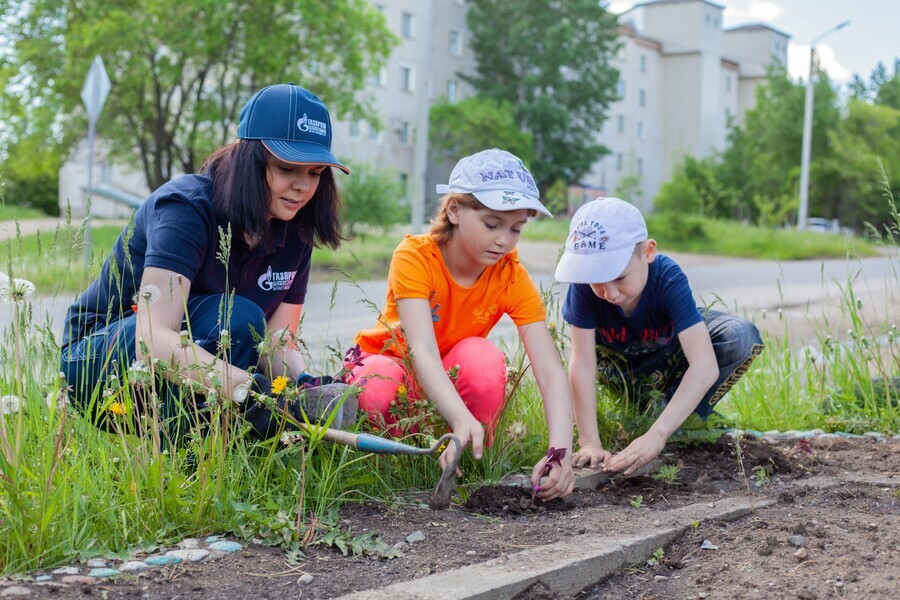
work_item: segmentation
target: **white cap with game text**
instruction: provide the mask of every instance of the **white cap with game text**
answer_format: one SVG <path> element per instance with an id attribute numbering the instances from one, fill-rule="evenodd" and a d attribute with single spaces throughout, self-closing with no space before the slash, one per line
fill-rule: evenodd
<path id="1" fill-rule="evenodd" d="M 518 157 L 506 151 L 494 148 L 465 157 L 458 162 L 452 171 L 448 185 L 439 184 L 435 187 L 438 194 L 462 193 L 474 195 L 484 206 L 497 211 L 505 211 L 521 209 L 532 209 L 552 217 L 552 213 L 540 202 L 540 193 L 531 174 Z"/>
<path id="2" fill-rule="evenodd" d="M 627 202 L 617 198 L 600 197 L 581 206 L 572 217 L 569 235 L 566 241 L 564 253 L 555 271 L 555 280 L 566 283 L 606 283 L 614 280 L 622 274 L 627 266 L 637 244 L 649 239 L 645 221 L 639 209 Z"/>

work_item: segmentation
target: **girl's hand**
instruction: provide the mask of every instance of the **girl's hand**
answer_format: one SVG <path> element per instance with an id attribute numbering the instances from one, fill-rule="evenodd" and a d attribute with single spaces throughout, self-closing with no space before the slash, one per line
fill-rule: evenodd
<path id="1" fill-rule="evenodd" d="M 485 433 L 483 424 L 476 420 L 470 413 L 461 418 L 460 423 L 456 425 L 452 425 L 452 432 L 459 439 L 461 448 L 463 451 L 471 441 L 473 454 L 476 460 L 480 460 L 482 456 L 484 439 Z M 439 461 L 442 469 L 452 462 L 455 456 L 455 445 L 449 444 L 447 448 L 442 454 Z M 456 476 L 461 477 L 461 471 L 458 467 L 456 470 Z"/>
<path id="2" fill-rule="evenodd" d="M 612 457 L 610 452 L 602 448 L 602 445 L 598 443 L 587 443 L 583 444 L 579 443 L 579 450 L 572 455 L 572 465 L 575 467 L 588 467 L 592 469 L 596 469 Z"/>
<path id="3" fill-rule="evenodd" d="M 531 482 L 532 486 L 540 486 L 540 490 L 535 494 L 545 502 L 570 495 L 574 489 L 575 477 L 570 458 L 567 456 L 562 458 L 558 464 L 554 461 L 549 463 L 550 471 L 545 480 L 541 481 L 542 474 L 551 458 L 545 455 L 535 466 L 532 473 Z"/>
<path id="4" fill-rule="evenodd" d="M 603 469 L 606 472 L 624 471 L 625 476 L 631 475 L 638 469 L 657 457 L 664 447 L 666 442 L 666 437 L 657 433 L 652 429 L 643 435 L 637 438 L 626 448 L 605 462 Z"/>

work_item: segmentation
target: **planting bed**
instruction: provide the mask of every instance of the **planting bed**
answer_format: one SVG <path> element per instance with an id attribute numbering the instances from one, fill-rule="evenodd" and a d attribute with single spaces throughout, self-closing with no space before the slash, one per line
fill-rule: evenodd
<path id="1" fill-rule="evenodd" d="M 596 490 L 578 490 L 569 498 L 544 505 L 531 503 L 530 490 L 505 486 L 471 491 L 466 502 L 438 512 L 426 509 L 426 494 L 402 503 L 347 505 L 341 511 L 342 527 L 356 534 L 373 533 L 390 545 L 399 544 L 403 556 L 390 560 L 343 556 L 336 550 L 310 546 L 303 561 L 288 565 L 284 551 L 253 545 L 217 561 L 174 565 L 84 586 L 17 582 L 36 594 L 71 599 L 87 593 L 113 598 L 330 598 L 357 591 L 378 588 L 504 557 L 555 543 L 577 543 L 601 536 L 621 539 L 668 526 L 676 510 L 691 505 L 704 507 L 727 498 L 748 497 L 773 503 L 732 522 L 702 519 L 665 548 L 654 567 L 642 561 L 573 595 L 577 598 L 662 597 L 685 598 L 749 598 L 889 597 L 900 588 L 900 447 L 898 440 L 818 440 L 777 444 L 743 439 L 738 460 L 734 440 L 723 439 L 711 445 L 667 449 L 662 462 L 680 466 L 680 483 L 663 483 L 648 475 L 627 479 L 616 477 Z M 518 595 L 522 598 L 562 598 L 551 582 L 537 584 Z M 718 549 L 700 549 L 705 539 Z M 447 588 L 445 598 L 457 597 Z"/>

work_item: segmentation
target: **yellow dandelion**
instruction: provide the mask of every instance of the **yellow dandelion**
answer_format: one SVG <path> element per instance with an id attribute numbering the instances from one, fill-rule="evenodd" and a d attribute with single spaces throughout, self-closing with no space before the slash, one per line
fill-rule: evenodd
<path id="1" fill-rule="evenodd" d="M 123 416 L 127 414 L 127 407 L 122 403 L 117 401 L 110 404 L 108 408 L 109 412 L 110 412 L 117 416 Z"/>
<path id="2" fill-rule="evenodd" d="M 280 394 L 285 388 L 288 382 L 287 377 L 283 376 L 278 376 L 273 380 L 271 389 L 273 394 Z"/>
<path id="3" fill-rule="evenodd" d="M 408 392 L 408 387 L 402 384 L 398 386 L 397 391 L 397 395 L 400 396 L 407 396 Z"/>

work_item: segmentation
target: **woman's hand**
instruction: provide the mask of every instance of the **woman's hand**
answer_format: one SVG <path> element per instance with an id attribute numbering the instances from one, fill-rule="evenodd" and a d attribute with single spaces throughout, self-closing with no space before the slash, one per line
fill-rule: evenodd
<path id="1" fill-rule="evenodd" d="M 545 502 L 570 495 L 574 488 L 575 478 L 570 457 L 565 456 L 558 462 L 545 455 L 533 468 L 531 483 L 534 488 L 541 487 L 535 494 Z M 548 466 L 550 470 L 545 480 L 541 482 L 542 476 Z"/>
<path id="2" fill-rule="evenodd" d="M 483 424 L 475 419 L 470 412 L 460 418 L 458 424 L 451 424 L 452 432 L 459 439 L 461 451 L 464 451 L 471 441 L 473 454 L 476 460 L 480 460 L 482 456 L 484 439 L 485 433 Z M 440 458 L 440 463 L 442 470 L 455 459 L 455 444 L 449 444 L 447 448 L 442 454 Z M 457 466 L 456 473 L 457 478 L 461 476 L 461 471 Z"/>
<path id="3" fill-rule="evenodd" d="M 587 467 L 595 470 L 611 458 L 612 454 L 608 451 L 602 448 L 601 443 L 579 443 L 579 450 L 572 455 L 572 463 L 574 467 Z"/>
<path id="4" fill-rule="evenodd" d="M 662 435 L 652 429 L 643 435 L 637 438 L 623 450 L 615 455 L 604 463 L 603 472 L 624 471 L 625 476 L 631 475 L 638 469 L 657 457 L 664 447 L 666 442 L 666 436 Z"/>

